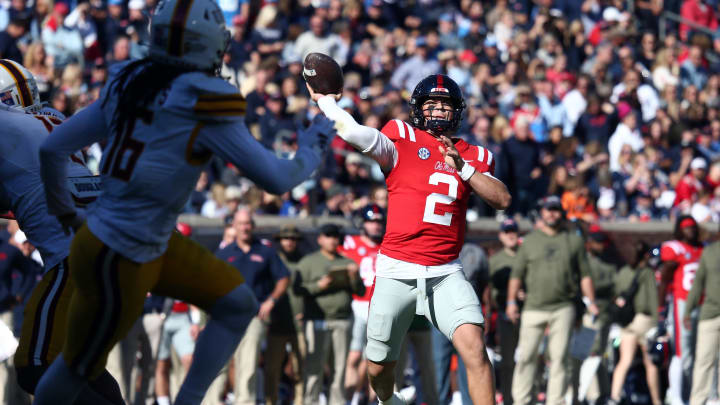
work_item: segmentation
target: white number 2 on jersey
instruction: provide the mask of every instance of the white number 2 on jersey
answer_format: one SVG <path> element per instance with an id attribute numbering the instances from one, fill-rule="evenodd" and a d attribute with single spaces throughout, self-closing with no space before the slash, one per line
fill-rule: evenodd
<path id="1" fill-rule="evenodd" d="M 450 226 L 452 218 L 452 213 L 447 212 L 441 215 L 435 213 L 435 204 L 451 204 L 457 199 L 458 183 L 457 179 L 453 176 L 445 173 L 435 172 L 429 178 L 429 184 L 434 185 L 441 183 L 449 184 L 448 194 L 433 193 L 427 196 L 423 220 L 424 222 L 447 226 Z"/>

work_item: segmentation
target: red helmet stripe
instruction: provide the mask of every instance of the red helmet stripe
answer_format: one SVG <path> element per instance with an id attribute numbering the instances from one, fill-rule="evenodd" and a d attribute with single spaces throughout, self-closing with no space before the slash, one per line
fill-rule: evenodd
<path id="1" fill-rule="evenodd" d="M 436 79 L 437 81 L 437 88 L 443 88 L 443 76 L 441 75 L 437 75 Z"/>

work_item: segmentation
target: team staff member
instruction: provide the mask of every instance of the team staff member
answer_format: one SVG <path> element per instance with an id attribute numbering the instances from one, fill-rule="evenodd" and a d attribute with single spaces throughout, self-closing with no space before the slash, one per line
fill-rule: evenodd
<path id="1" fill-rule="evenodd" d="M 497 323 L 498 338 L 502 360 L 500 366 L 500 390 L 502 394 L 504 404 L 512 405 L 512 378 L 515 365 L 514 354 L 519 340 L 519 325 L 510 321 L 506 314 L 507 290 L 512 269 L 515 263 L 519 246 L 518 225 L 513 219 L 506 219 L 501 224 L 498 236 L 503 248 L 490 257 L 489 262 L 491 297 L 497 307 L 498 314 Z"/>
<path id="2" fill-rule="evenodd" d="M 271 315 L 271 324 L 268 339 L 268 347 L 282 348 L 278 350 L 266 351 L 265 359 L 265 396 L 267 405 L 273 405 L 277 403 L 278 391 L 285 358 L 285 345 L 290 342 L 291 350 L 289 356 L 295 382 L 294 387 L 294 405 L 303 405 L 304 385 L 302 368 L 306 352 L 305 340 L 303 330 L 303 297 L 296 295 L 293 288 L 289 288 L 286 293 L 276 304 Z M 274 237 L 278 245 L 277 253 L 290 272 L 291 285 L 297 280 L 298 265 L 304 254 L 299 248 L 299 243 L 304 236 L 295 225 L 284 225 Z M 282 326 L 277 325 L 282 322 Z"/>
<path id="3" fill-rule="evenodd" d="M 304 304 L 305 334 L 308 350 L 304 369 L 305 373 L 305 404 L 311 405 L 319 403 L 319 395 L 322 389 L 325 361 L 328 357 L 327 349 L 332 346 L 334 363 L 328 405 L 342 405 L 346 404 L 344 392 L 345 366 L 348 353 L 352 313 L 351 303 L 353 294 L 362 295 L 365 291 L 365 287 L 358 273 L 359 269 L 356 263 L 340 255 L 338 249 L 342 240 L 342 234 L 340 228 L 332 223 L 321 226 L 317 242 L 321 249 L 303 258 L 298 266 L 300 280 L 297 284 L 299 293 L 304 296 Z"/>
<path id="4" fill-rule="evenodd" d="M 289 284 L 289 272 L 269 243 L 253 238 L 254 223 L 250 209 L 246 207 L 240 207 L 233 217 L 233 226 L 236 230 L 237 235 L 234 243 L 217 252 L 216 255 L 238 269 L 261 304 L 258 313 L 251 321 L 234 354 L 235 368 L 234 389 L 236 405 L 254 405 L 257 400 L 256 386 L 257 368 L 263 342 L 267 334 L 271 313 L 276 303 L 285 293 Z M 267 348 L 272 351 L 278 348 Z"/>
<path id="5" fill-rule="evenodd" d="M 590 301 L 588 309 L 592 315 L 598 315 L 598 308 L 594 302 L 595 295 L 584 245 L 582 238 L 565 230 L 561 203 L 558 197 L 550 196 L 540 201 L 540 220 L 537 229 L 526 236 L 519 250 L 508 287 L 507 316 L 514 322 L 521 321 L 517 360 L 513 380 L 513 401 L 518 404 L 530 403 L 532 387 L 537 365 L 537 352 L 546 328 L 549 327 L 548 353 L 550 361 L 550 374 L 547 390 L 547 405 L 565 404 L 564 396 L 568 386 L 566 366 L 570 336 L 575 319 L 575 300 L 578 294 L 578 282 L 583 293 Z M 522 284 L 526 285 L 526 298 L 521 319 L 517 299 Z"/>
<path id="6" fill-rule="evenodd" d="M 621 330 L 620 355 L 613 374 L 611 396 L 608 405 L 617 405 L 620 401 L 620 397 L 627 373 L 634 361 L 637 348 L 640 347 L 645 370 L 646 378 L 653 405 L 661 405 L 659 373 L 658 369 L 648 354 L 648 345 L 646 335 L 651 328 L 657 324 L 658 313 L 657 308 L 657 290 L 654 272 L 648 265 L 650 250 L 644 242 L 639 241 L 634 244 L 634 256 L 632 262 L 622 268 L 616 277 L 614 291 L 616 305 L 621 307 L 627 304 L 623 295 L 628 293 L 631 288 L 634 279 L 637 279 L 637 289 L 633 298 L 633 306 L 635 313 L 632 322 Z"/>
<path id="7" fill-rule="evenodd" d="M 702 254 L 694 282 L 687 299 L 684 317 L 685 327 L 689 329 L 691 325 L 691 314 L 700 304 L 700 300 L 704 295 L 704 301 L 700 308 L 692 386 L 690 401 L 690 405 L 704 405 L 709 398 L 713 382 L 714 369 L 718 367 L 718 354 L 720 350 L 720 296 L 718 292 L 720 288 L 720 242 L 716 242 L 706 248 Z"/>
<path id="8" fill-rule="evenodd" d="M 586 313 L 582 318 L 584 326 L 598 331 L 590 351 L 590 355 L 582 364 L 584 368 L 593 367 L 594 361 L 600 361 L 594 373 L 581 373 L 573 376 L 577 395 L 583 400 L 587 396 L 588 400 L 597 401 L 600 396 L 607 397 L 610 393 L 610 381 L 608 381 L 607 365 L 603 355 L 607 345 L 608 335 L 611 323 L 607 310 L 614 295 L 614 277 L 618 270 L 620 262 L 617 257 L 608 235 L 597 225 L 592 225 L 589 230 L 586 244 L 588 253 L 588 261 L 590 273 L 595 291 L 596 304 L 600 313 L 596 318 Z M 578 385 L 588 387 L 586 392 L 577 392 Z M 593 381 L 578 381 L 579 376 L 586 376 Z M 576 362 L 574 366 L 577 373 L 581 370 Z"/>

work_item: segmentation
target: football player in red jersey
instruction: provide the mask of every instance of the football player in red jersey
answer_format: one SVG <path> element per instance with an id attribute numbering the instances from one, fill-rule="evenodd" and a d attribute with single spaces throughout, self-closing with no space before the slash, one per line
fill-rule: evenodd
<path id="1" fill-rule="evenodd" d="M 325 115 L 333 121 L 340 136 L 356 148 L 377 161 L 385 174 L 389 195 L 387 229 L 376 261 L 376 280 L 368 318 L 366 353 L 371 384 L 381 404 L 403 404 L 407 401 L 394 391 L 394 369 L 403 339 L 415 314 L 423 315 L 452 341 L 466 365 L 471 397 L 475 404 L 494 404 L 494 387 L 492 369 L 486 352 L 483 334 L 484 319 L 478 298 L 469 282 L 464 277 L 458 256 L 464 241 L 468 199 L 473 191 L 497 210 L 509 207 L 511 198 L 504 184 L 493 176 L 494 160 L 490 150 L 451 137 L 460 124 L 465 104 L 461 91 L 455 82 L 445 75 L 431 75 L 422 80 L 416 87 L 411 97 L 411 124 L 396 119 L 389 121 L 381 131 L 360 125 L 335 103 L 340 96 L 316 94 L 310 87 L 311 95 Z"/>
<path id="2" fill-rule="evenodd" d="M 372 287 L 375 279 L 375 265 L 378 251 L 385 232 L 385 211 L 376 204 L 369 204 L 358 211 L 358 215 L 362 221 L 361 235 L 347 235 L 340 249 L 340 253 L 356 262 L 359 267 L 359 274 L 363 281 L 366 288 L 364 296 L 353 295 L 352 307 L 354 319 L 349 353 L 347 361 L 345 386 L 354 392 L 352 398 L 351 405 L 362 403 L 363 398 L 371 401 L 375 398 L 368 398 L 366 374 L 367 370 L 366 363 L 361 362 L 367 340 L 366 334 L 369 306 L 373 291 Z"/>
<path id="3" fill-rule="evenodd" d="M 669 379 L 671 400 L 673 405 L 679 405 L 686 404 L 689 397 L 690 384 L 694 360 L 694 345 L 698 319 L 696 310 L 693 315 L 691 328 L 686 328 L 682 319 L 688 294 L 692 286 L 698 266 L 703 247 L 699 239 L 699 228 L 697 223 L 689 214 L 677 218 L 674 232 L 675 240 L 664 242 L 661 247 L 661 259 L 663 263 L 661 269 L 661 280 L 659 286 L 660 313 L 664 313 L 664 308 L 667 294 L 671 296 L 669 312 L 672 320 L 671 330 L 674 346 L 674 351 L 669 370 Z"/>

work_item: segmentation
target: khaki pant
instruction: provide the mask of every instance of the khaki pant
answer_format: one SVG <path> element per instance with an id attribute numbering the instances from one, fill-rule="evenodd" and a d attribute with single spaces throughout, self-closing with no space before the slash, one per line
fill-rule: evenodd
<path id="1" fill-rule="evenodd" d="M 324 366 L 332 349 L 334 363 L 328 405 L 345 405 L 344 385 L 346 361 L 349 349 L 351 325 L 351 320 L 330 320 L 326 321 L 310 320 L 306 322 L 305 333 L 307 344 L 307 353 L 305 365 L 305 405 L 319 405 L 319 396 L 322 389 Z"/>
<path id="2" fill-rule="evenodd" d="M 706 320 L 701 320 L 698 325 L 698 329 L 692 387 L 690 401 L 690 405 L 704 405 L 710 396 L 713 381 L 714 370 L 718 365 L 718 356 L 720 352 L 720 316 Z"/>
<path id="3" fill-rule="evenodd" d="M 235 373 L 234 383 L 235 405 L 255 405 L 257 400 L 257 370 L 263 342 L 267 334 L 268 324 L 254 316 L 250 323 L 234 354 Z"/>
<path id="4" fill-rule="evenodd" d="M 545 329 L 549 327 L 547 353 L 550 364 L 550 375 L 547 390 L 547 405 L 565 405 L 564 395 L 568 388 L 567 368 L 569 343 L 575 316 L 575 310 L 572 304 L 554 311 L 524 310 L 521 317 L 520 335 L 517 353 L 517 363 L 514 371 L 512 391 L 514 404 L 523 405 L 530 403 L 533 383 L 536 373 L 538 348 L 544 336 Z"/>

